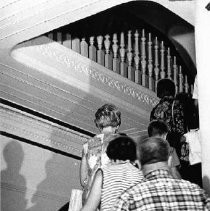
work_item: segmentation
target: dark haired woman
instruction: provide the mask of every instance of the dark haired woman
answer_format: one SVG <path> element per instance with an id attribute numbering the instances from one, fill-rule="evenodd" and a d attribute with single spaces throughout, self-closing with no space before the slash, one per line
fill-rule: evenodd
<path id="1" fill-rule="evenodd" d="M 127 136 L 119 136 L 110 142 L 107 148 L 107 155 L 111 162 L 106 166 L 99 169 L 98 170 L 95 175 L 90 193 L 84 206 L 81 211 L 95 211 L 101 203 L 101 210 L 106 211 L 111 211 L 117 199 L 121 194 L 124 191 L 128 188 L 138 183 L 143 179 L 143 175 L 141 171 L 133 165 L 136 160 L 136 144 L 132 139 Z"/>

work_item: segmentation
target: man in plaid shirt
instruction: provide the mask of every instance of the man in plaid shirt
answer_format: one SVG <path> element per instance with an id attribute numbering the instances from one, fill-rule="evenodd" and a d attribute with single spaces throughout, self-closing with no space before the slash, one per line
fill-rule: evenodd
<path id="1" fill-rule="evenodd" d="M 210 199 L 205 195 L 204 191 L 197 185 L 185 180 L 180 179 L 176 179 L 171 176 L 167 162 L 169 154 L 169 144 L 161 138 L 151 137 L 153 138 L 148 138 L 142 141 L 141 142 L 138 147 L 139 153 L 139 158 L 145 178 L 143 181 L 132 187 L 128 189 L 120 196 L 115 205 L 114 210 L 116 211 L 139 210 L 143 211 L 170 210 L 181 210 L 185 211 L 210 210 Z"/>

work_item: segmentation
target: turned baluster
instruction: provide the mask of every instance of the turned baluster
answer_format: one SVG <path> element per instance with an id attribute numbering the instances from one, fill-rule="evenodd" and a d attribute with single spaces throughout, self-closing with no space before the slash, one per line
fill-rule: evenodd
<path id="1" fill-rule="evenodd" d="M 179 93 L 183 92 L 183 79 L 182 68 L 183 67 L 179 66 Z"/>
<path id="2" fill-rule="evenodd" d="M 85 42 L 85 38 L 82 38 L 81 45 L 80 43 L 81 49 L 81 55 L 82 55 L 86 57 L 88 57 L 88 45 L 86 41 Z"/>
<path id="3" fill-rule="evenodd" d="M 175 85 L 176 91 L 177 94 L 178 92 L 178 67 L 176 62 L 176 58 L 174 55 L 173 64 L 173 80 Z"/>
<path id="4" fill-rule="evenodd" d="M 89 58 L 94 61 L 96 61 L 96 47 L 94 45 L 94 37 L 92 37 L 94 36 L 90 37 L 90 41 L 89 52 Z"/>
<path id="5" fill-rule="evenodd" d="M 171 61 L 170 48 L 168 48 L 167 51 L 167 78 L 172 79 L 171 74 Z"/>
<path id="6" fill-rule="evenodd" d="M 71 34 L 67 33 L 66 33 L 64 37 L 63 45 L 68 48 L 71 49 L 72 48 L 72 44 L 71 41 L 72 43 L 71 38 Z"/>
<path id="7" fill-rule="evenodd" d="M 104 66 L 104 51 L 102 50 L 103 36 L 98 36 L 97 39 L 98 48 L 97 53 L 97 63 L 98 63 Z"/>
<path id="8" fill-rule="evenodd" d="M 134 72 L 132 66 L 132 55 L 133 57 L 132 48 L 132 44 L 131 35 L 131 31 L 129 31 L 128 34 L 128 45 L 127 52 L 128 68 L 128 79 L 132 81 L 134 81 Z"/>
<path id="9" fill-rule="evenodd" d="M 78 53 L 80 53 L 80 39 L 78 38 L 73 38 L 72 41 L 72 50 L 73 50 Z"/>
<path id="10" fill-rule="evenodd" d="M 52 40 L 54 40 L 54 35 L 51 31 L 51 33 L 48 33 L 47 37 Z"/>
<path id="11" fill-rule="evenodd" d="M 146 87 L 147 83 L 146 70 L 146 41 L 145 32 L 143 28 L 142 32 L 141 41 L 141 62 L 142 78 L 142 86 Z"/>
<path id="12" fill-rule="evenodd" d="M 160 72 L 160 78 L 162 79 L 166 77 L 165 68 L 165 63 L 164 54 L 165 50 L 164 43 L 162 40 L 161 45 L 160 53 L 161 55 Z"/>
<path id="13" fill-rule="evenodd" d="M 152 75 L 153 77 L 153 71 L 152 56 L 152 46 L 151 33 L 149 33 L 148 40 L 148 65 L 149 81 L 149 88 L 150 90 L 154 90 L 154 81 Z"/>
<path id="14" fill-rule="evenodd" d="M 134 35 L 135 36 L 135 40 L 134 53 L 135 57 L 134 55 L 135 70 L 135 83 L 141 84 L 141 73 L 139 69 L 140 58 L 139 55 L 139 34 L 137 30 Z"/>
<path id="15" fill-rule="evenodd" d="M 110 54 L 110 45 L 111 43 L 109 39 L 110 37 L 111 36 L 107 35 L 106 34 L 104 43 L 105 49 L 105 67 L 111 70 L 112 70 L 112 56 Z"/>
<path id="16" fill-rule="evenodd" d="M 159 56 L 158 47 L 159 49 L 158 45 L 158 41 L 156 36 L 155 41 L 154 47 L 155 51 L 154 65 L 155 79 L 155 91 L 157 87 L 157 83 L 159 79 Z"/>
<path id="17" fill-rule="evenodd" d="M 120 36 L 120 74 L 125 77 L 127 78 L 128 76 L 127 68 L 127 64 L 125 62 L 125 42 L 124 33 L 122 32 Z"/>
<path id="18" fill-rule="evenodd" d="M 117 33 L 113 34 L 113 43 L 112 47 L 113 51 L 113 71 L 117 73 L 120 73 L 119 60 L 117 57 L 118 49 L 118 47 L 117 42 L 118 42 L 117 38 L 117 34 L 115 34 Z"/>
<path id="19" fill-rule="evenodd" d="M 62 44 L 62 33 L 61 32 L 57 32 L 56 35 L 56 42 L 60 44 Z"/>

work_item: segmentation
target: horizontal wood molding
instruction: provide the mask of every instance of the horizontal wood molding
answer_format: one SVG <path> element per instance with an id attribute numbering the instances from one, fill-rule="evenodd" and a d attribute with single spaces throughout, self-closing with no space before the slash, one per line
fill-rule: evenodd
<path id="1" fill-rule="evenodd" d="M 48 200 L 60 202 L 64 202 L 69 200 L 70 196 L 69 197 L 53 194 L 51 193 L 38 190 L 34 190 L 27 187 L 27 193 L 30 194 L 30 192 L 33 193 L 33 197 L 43 198 Z M 26 187 L 24 186 L 25 187 L 18 185 L 10 183 L 2 182 L 0 184 L 1 191 L 2 190 L 16 192 L 18 192 L 24 194 L 25 194 L 26 190 Z"/>
<path id="2" fill-rule="evenodd" d="M 40 118 L 18 110 L 1 104 L 0 107 L 1 131 L 29 140 L 36 143 L 56 149 L 60 150 L 67 153 L 77 156 L 81 156 L 82 144 L 90 137 L 56 124 Z"/>

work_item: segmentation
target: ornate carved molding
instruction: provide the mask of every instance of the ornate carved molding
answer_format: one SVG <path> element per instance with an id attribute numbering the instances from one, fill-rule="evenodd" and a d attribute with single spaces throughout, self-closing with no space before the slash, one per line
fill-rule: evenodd
<path id="1" fill-rule="evenodd" d="M 2 105 L 0 107 L 1 131 L 2 131 L 18 136 L 43 145 L 58 149 L 63 151 L 77 156 L 81 156 L 82 145 L 89 137 L 72 130 L 63 127 L 34 116 L 19 111 L 15 109 L 12 109 L 6 106 Z"/>
<path id="2" fill-rule="evenodd" d="M 66 77 L 70 77 L 69 74 L 72 70 L 76 74 L 80 73 L 82 76 L 86 75 L 90 79 L 100 84 L 102 83 L 106 86 L 119 92 L 119 96 L 123 94 L 136 100 L 145 108 L 143 109 L 149 110 L 157 104 L 158 99 L 155 95 L 155 93 L 143 87 L 132 82 L 96 63 L 78 54 L 71 50 L 66 48 L 55 42 L 53 42 L 47 38 L 41 37 L 34 40 L 29 43 L 25 43 L 18 48 L 13 51 L 12 54 L 13 57 L 23 63 L 28 61 L 22 61 L 18 54 L 24 54 L 28 56 L 27 49 L 31 45 L 31 50 L 36 52 L 51 60 L 53 60 L 62 65 L 66 67 L 65 70 L 61 71 L 65 71 Z M 29 61 L 27 65 L 32 65 Z M 43 40 L 45 40 L 45 44 L 43 44 Z"/>
<path id="3" fill-rule="evenodd" d="M 67 54 L 64 53 L 51 48 L 47 45 L 40 45 L 35 47 L 35 49 L 42 53 L 45 57 L 46 56 L 53 58 L 58 62 L 66 65 L 66 67 L 77 72 L 84 74 L 89 77 L 89 76 L 93 79 L 103 83 L 104 84 L 123 93 L 136 99 L 152 107 L 157 104 L 157 98 L 150 95 L 149 94 L 142 91 L 141 88 L 138 89 L 119 80 L 120 79 L 116 80 L 113 76 L 111 77 L 103 72 L 100 71 L 101 67 L 100 68 L 100 69 L 95 66 L 97 65 L 91 67 L 80 60 L 79 56 L 76 56 L 71 53 Z M 122 76 L 118 75 L 118 79 Z M 107 71 L 111 71 L 109 70 L 107 69 Z"/>

